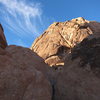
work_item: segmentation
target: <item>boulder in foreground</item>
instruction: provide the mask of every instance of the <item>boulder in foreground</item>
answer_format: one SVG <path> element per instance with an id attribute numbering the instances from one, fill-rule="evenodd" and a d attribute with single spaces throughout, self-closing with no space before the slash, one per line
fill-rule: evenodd
<path id="1" fill-rule="evenodd" d="M 49 82 L 45 76 L 45 75 L 41 72 L 45 70 L 41 70 L 43 69 L 44 65 L 40 64 L 40 69 L 41 71 L 37 70 L 39 66 L 39 65 L 36 65 L 37 62 L 38 64 L 41 58 L 39 57 L 30 50 L 30 49 L 17 46 L 8 46 L 5 50 L 1 48 L 0 49 L 0 100 L 51 100 L 51 86 Z"/>

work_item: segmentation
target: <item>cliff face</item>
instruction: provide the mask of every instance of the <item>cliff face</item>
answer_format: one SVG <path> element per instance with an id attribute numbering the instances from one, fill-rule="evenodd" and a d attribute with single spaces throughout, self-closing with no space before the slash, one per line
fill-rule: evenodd
<path id="1" fill-rule="evenodd" d="M 0 25 L 0 47 L 4 49 L 5 48 L 7 47 L 7 42 L 5 37 L 3 28 L 1 24 Z"/>
<path id="2" fill-rule="evenodd" d="M 64 61 L 66 57 L 71 51 L 71 50 L 75 45 L 80 43 L 83 39 L 92 34 L 96 32 L 100 32 L 100 23 L 91 21 L 88 21 L 81 17 L 75 19 L 73 19 L 69 21 L 63 22 L 58 22 L 54 23 L 51 25 L 49 27 L 41 36 L 36 39 L 32 45 L 31 49 L 35 52 L 46 61 L 44 62 L 48 64 L 51 66 L 53 66 L 64 65 Z"/>

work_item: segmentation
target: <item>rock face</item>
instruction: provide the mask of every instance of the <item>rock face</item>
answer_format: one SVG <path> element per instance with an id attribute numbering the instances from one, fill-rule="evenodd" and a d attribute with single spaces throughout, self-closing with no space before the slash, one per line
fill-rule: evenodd
<path id="1" fill-rule="evenodd" d="M 30 65 L 37 69 L 38 70 L 44 73 L 46 73 L 46 72 L 48 69 L 47 65 L 45 64 L 43 59 L 38 56 L 37 54 L 32 52 L 33 51 L 28 48 L 24 48 L 19 46 L 10 45 L 12 46 L 8 46 L 6 49 L 6 51 L 10 53 L 14 60 L 19 64 L 24 66 L 23 63 L 28 66 Z"/>
<path id="2" fill-rule="evenodd" d="M 72 55 L 71 53 L 67 59 L 66 57 L 64 68 L 62 72 L 58 77 L 55 88 L 55 96 L 54 100 L 99 100 L 100 98 L 100 33 L 95 33 L 97 34 L 92 35 L 85 39 L 78 45 L 74 48 L 72 50 Z"/>
<path id="3" fill-rule="evenodd" d="M 35 52 L 46 61 L 44 62 L 48 64 L 51 66 L 53 66 L 64 65 L 64 61 L 67 55 L 68 54 L 70 53 L 72 48 L 77 44 L 79 43 L 85 38 L 94 32 L 100 32 L 100 23 L 99 23 L 92 21 L 88 21 L 81 17 L 75 19 L 73 19 L 70 21 L 62 22 L 58 22 L 54 23 L 51 25 L 50 26 L 42 35 L 35 40 L 31 48 L 34 52 Z"/>
<path id="4" fill-rule="evenodd" d="M 51 100 L 52 95 L 51 92 L 51 86 L 49 82 L 45 76 L 43 75 L 44 69 L 46 66 L 46 64 L 41 62 L 43 62 L 43 60 L 30 50 L 31 49 L 15 46 L 8 46 L 5 50 L 1 48 L 0 49 L 0 100 Z M 40 70 L 37 70 L 38 69 Z"/>
<path id="5" fill-rule="evenodd" d="M 4 49 L 5 48 L 7 47 L 7 42 L 5 37 L 3 28 L 1 24 L 0 25 L 0 47 Z"/>
<path id="6" fill-rule="evenodd" d="M 0 44 L 1 42 L 0 49 L 0 100 L 100 100 L 100 46 L 100 23 L 99 23 L 92 21 L 91 22 L 86 20 L 82 18 L 77 18 L 67 22 L 59 23 L 55 23 L 50 26 L 44 33 L 44 34 L 37 38 L 31 48 L 32 50 L 18 46 L 10 45 L 12 46 L 7 46 L 7 43 L 3 33 L 3 29 L 1 25 L 0 28 Z M 51 66 L 58 66 L 56 67 L 48 67 L 47 63 Z M 63 67 L 59 65 L 64 65 Z"/>

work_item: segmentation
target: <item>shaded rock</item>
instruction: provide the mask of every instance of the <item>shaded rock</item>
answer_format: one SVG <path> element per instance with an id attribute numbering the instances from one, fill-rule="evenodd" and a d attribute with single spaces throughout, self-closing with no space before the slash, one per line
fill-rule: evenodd
<path id="1" fill-rule="evenodd" d="M 45 76 L 43 75 L 42 71 L 44 71 L 45 70 L 42 70 L 44 66 L 40 61 L 41 61 L 41 58 L 40 58 L 29 49 L 28 48 L 24 48 L 15 46 L 10 46 L 5 49 L 7 50 L 0 49 L 0 100 L 51 100 L 52 95 L 51 92 L 51 86 L 49 82 Z M 39 66 L 40 70 L 41 70 L 41 73 L 38 69 L 37 71 L 38 68 Z M 40 68 L 39 65 L 40 62 L 40 64 Z M 38 65 L 37 64 L 38 61 Z"/>
<path id="2" fill-rule="evenodd" d="M 4 49 L 5 48 L 7 47 L 7 42 L 5 37 L 3 28 L 1 24 L 0 25 L 0 47 Z"/>
<path id="3" fill-rule="evenodd" d="M 100 33 L 97 33 L 99 34 L 95 34 L 94 36 L 91 36 L 85 39 L 77 46 L 73 49 L 72 54 L 72 60 L 77 59 L 79 56 L 81 58 L 80 65 L 82 67 L 83 67 L 88 64 L 92 67 L 90 68 L 94 70 L 94 68 L 100 68 Z"/>
<path id="4" fill-rule="evenodd" d="M 63 22 L 56 22 L 49 26 L 49 28 L 39 37 L 35 40 L 31 48 L 34 52 L 35 52 L 46 61 L 44 62 L 48 64 L 51 66 L 55 66 L 64 65 L 64 61 L 66 57 L 71 51 L 71 50 L 75 45 L 80 43 L 83 39 L 90 35 L 94 32 L 100 32 L 100 23 L 91 21 L 88 21 L 81 17 L 75 19 L 73 19 L 69 21 Z"/>
<path id="5" fill-rule="evenodd" d="M 6 50 L 7 51 L 11 54 L 12 58 L 18 63 L 22 65 L 23 65 L 22 67 L 24 67 L 24 65 L 23 64 L 27 65 L 28 67 L 30 65 L 34 67 L 38 70 L 44 73 L 45 74 L 47 72 L 48 68 L 46 64 L 45 65 L 44 60 L 35 53 L 33 53 L 33 51 L 28 48 L 24 48 L 20 46 L 11 45 L 7 47 Z"/>
<path id="6" fill-rule="evenodd" d="M 33 51 L 28 48 L 24 48 L 19 46 L 11 45 L 12 46 L 8 46 L 6 49 L 7 53 L 8 51 L 11 56 L 16 62 L 17 63 L 20 65 L 23 65 L 21 67 L 23 70 L 25 66 L 29 66 L 29 64 L 32 68 L 33 67 L 39 71 L 42 72 L 42 73 L 45 77 L 50 83 L 51 85 L 54 84 L 55 78 L 57 77 L 56 73 L 58 73 L 54 71 L 56 70 L 51 68 L 46 64 L 45 64 L 44 60 L 41 58 L 35 53 L 33 53 Z"/>
<path id="7" fill-rule="evenodd" d="M 100 65 L 100 33 L 95 33 L 97 34 L 94 34 L 85 39 L 79 44 L 74 48 L 72 50 L 72 54 L 70 54 L 68 58 L 65 59 L 65 64 L 63 68 L 62 73 L 60 72 L 57 78 L 56 84 L 55 87 L 55 93 L 54 100 L 99 100 L 100 98 Z"/>

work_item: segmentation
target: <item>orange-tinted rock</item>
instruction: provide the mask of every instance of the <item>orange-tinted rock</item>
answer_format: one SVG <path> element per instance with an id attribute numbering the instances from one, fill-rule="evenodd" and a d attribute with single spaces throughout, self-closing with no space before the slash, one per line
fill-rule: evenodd
<path id="1" fill-rule="evenodd" d="M 24 48 L 16 46 L 10 46 L 5 49 L 7 50 L 5 50 L 1 48 L 0 51 L 0 100 L 51 100 L 51 95 L 52 97 L 51 90 L 51 86 L 49 82 L 42 72 L 44 71 L 43 68 L 45 68 L 45 64 L 44 66 L 41 62 L 42 61 L 40 57 L 39 57 L 29 49 L 28 48 Z M 40 71 L 36 69 L 40 68 Z"/>
<path id="2" fill-rule="evenodd" d="M 63 68 L 62 73 L 60 72 L 57 78 L 58 78 L 56 84 L 55 89 L 55 93 L 54 100 L 99 100 L 100 98 L 100 65 L 100 33 L 95 33 L 97 34 L 94 34 L 85 39 L 78 45 L 72 50 L 72 54 L 70 54 L 68 58 L 66 58 L 64 67 Z"/>
<path id="3" fill-rule="evenodd" d="M 0 47 L 4 49 L 5 48 L 7 47 L 7 42 L 5 37 L 3 28 L 1 24 L 0 25 Z"/>
<path id="4" fill-rule="evenodd" d="M 85 38 L 94 32 L 100 31 L 100 23 L 89 21 L 88 21 L 81 17 L 78 18 L 70 20 L 72 21 L 60 22 L 54 23 L 51 25 L 49 27 L 42 35 L 35 40 L 31 48 L 34 52 L 35 52 L 46 61 L 44 62 L 48 64 L 51 66 L 64 65 L 64 61 L 67 55 L 68 54 L 70 53 L 72 48 L 77 44 L 79 43 Z"/>

